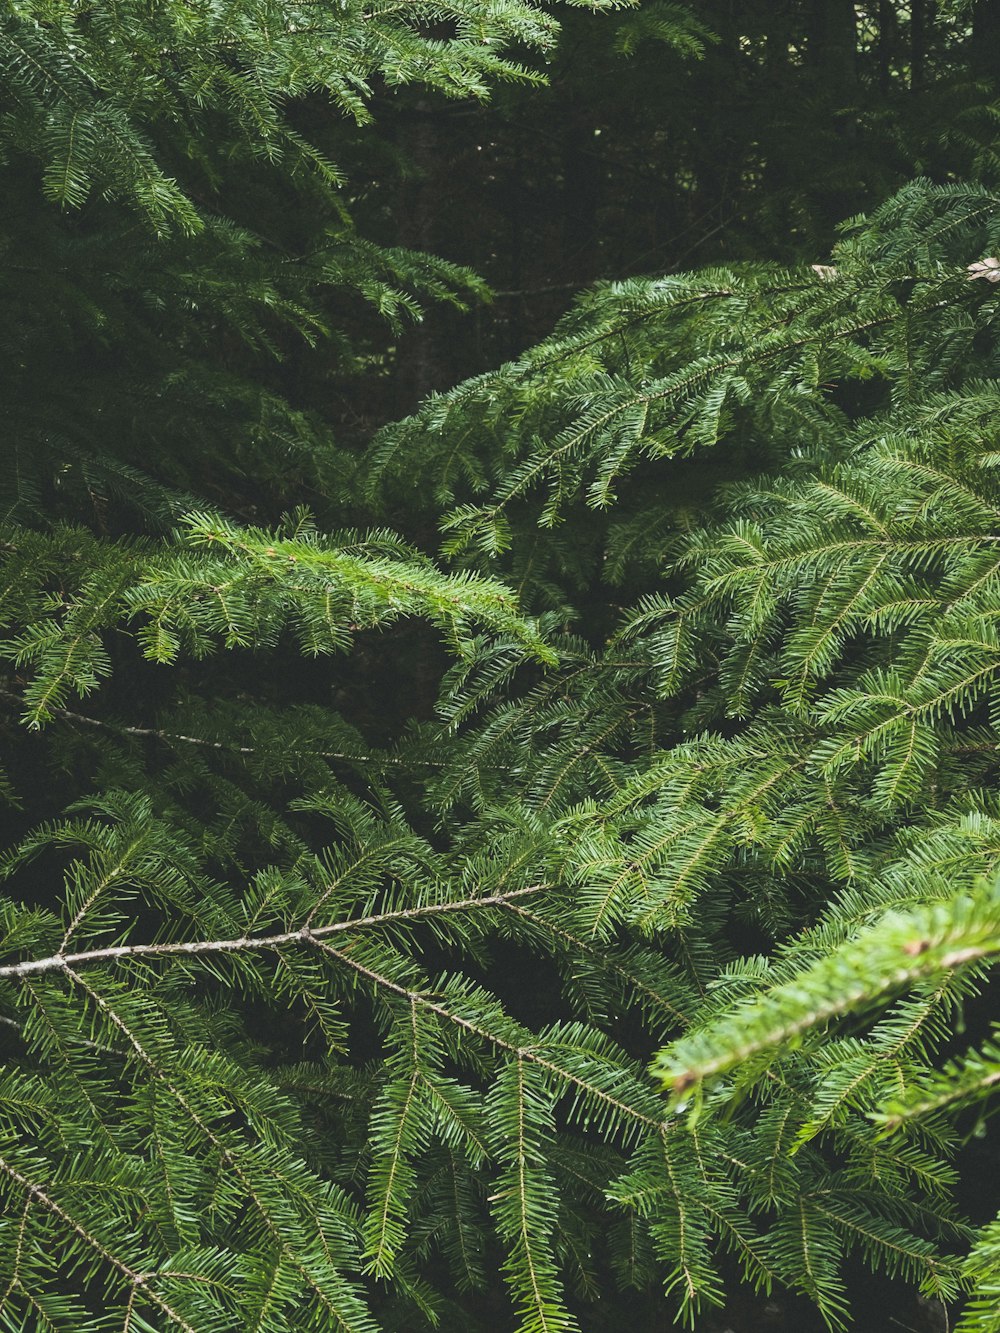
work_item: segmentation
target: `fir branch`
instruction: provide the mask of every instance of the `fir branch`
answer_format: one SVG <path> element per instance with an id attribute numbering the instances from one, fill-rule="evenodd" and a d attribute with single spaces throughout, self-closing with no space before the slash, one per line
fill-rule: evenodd
<path id="1" fill-rule="evenodd" d="M 0 1156 L 0 1171 L 24 1191 L 27 1199 L 37 1202 L 39 1206 L 61 1222 L 121 1278 L 126 1280 L 133 1300 L 135 1290 L 141 1290 L 143 1297 L 169 1319 L 173 1325 L 182 1329 L 187 1333 L 198 1333 L 197 1329 L 172 1308 L 168 1301 L 158 1294 L 152 1286 L 152 1275 L 139 1272 L 124 1262 L 106 1245 L 43 1188 Z M 19 1234 L 19 1249 L 22 1242 L 25 1213 L 22 1217 L 22 1228 Z"/>
<path id="2" fill-rule="evenodd" d="M 73 953 L 60 952 L 48 957 L 0 966 L 0 979 L 16 978 L 66 970 L 103 962 L 162 957 L 194 957 L 205 954 L 222 953 L 230 954 L 308 945 L 334 935 L 454 913 L 507 905 L 511 901 L 543 892 L 547 885 L 533 885 L 493 895 L 420 905 L 315 927 L 308 926 L 267 936 L 195 941 L 116 945 Z"/>

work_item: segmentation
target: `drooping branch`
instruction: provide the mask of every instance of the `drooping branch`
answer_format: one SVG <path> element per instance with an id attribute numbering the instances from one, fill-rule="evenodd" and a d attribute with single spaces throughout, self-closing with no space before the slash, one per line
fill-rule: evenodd
<path id="1" fill-rule="evenodd" d="M 586 955 L 602 970 L 616 976 L 633 991 L 664 1011 L 675 1021 L 687 1027 L 691 1018 L 677 1008 L 671 1001 L 659 993 L 629 969 L 616 960 L 614 955 L 560 926 L 512 902 L 503 904 L 506 910 L 559 940 L 576 953 Z"/>
<path id="2" fill-rule="evenodd" d="M 106 998 L 89 986 L 83 977 L 71 969 L 66 970 L 71 981 L 88 995 L 93 1003 L 132 1048 L 139 1061 L 159 1083 L 165 1086 L 186 1117 L 213 1147 L 226 1167 L 238 1178 L 266 1230 L 340 1327 L 345 1329 L 349 1327 L 302 1261 L 289 1241 L 283 1236 L 281 1227 L 240 1160 L 240 1155 L 214 1130 L 175 1081 L 159 1066 L 127 1023 Z M 162 1300 L 151 1293 L 165 1312 L 175 1314 Z M 195 1333 L 194 1328 L 183 1322 L 184 1330 Z M 104 1252 L 110 1261 L 121 1267 L 108 1252 Z"/>

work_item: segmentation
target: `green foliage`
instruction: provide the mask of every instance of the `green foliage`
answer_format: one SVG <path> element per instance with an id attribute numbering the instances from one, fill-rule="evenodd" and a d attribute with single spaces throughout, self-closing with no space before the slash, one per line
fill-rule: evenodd
<path id="1" fill-rule="evenodd" d="M 690 499 L 672 507 L 679 542 L 667 593 L 649 591 L 600 645 L 564 632 L 572 573 L 544 644 L 501 585 L 470 570 L 445 575 L 389 535 L 321 537 L 305 524 L 263 533 L 213 515 L 190 518 L 183 544 L 118 544 L 62 528 L 9 540 L 9 656 L 33 676 L 24 703 L 106 787 L 131 779 L 141 796 L 106 795 L 30 834 L 13 856 L 4 967 L 12 1048 L 7 1165 L 9 1308 L 71 1302 L 52 1322 L 101 1325 L 97 1307 L 190 1327 L 408 1327 L 443 1319 L 496 1256 L 523 1330 L 574 1329 L 591 1292 L 661 1285 L 687 1320 L 724 1298 L 716 1255 L 729 1249 L 753 1288 L 802 1290 L 835 1328 L 848 1320 L 841 1264 L 848 1253 L 946 1300 L 967 1280 L 989 1289 L 988 1232 L 962 1270 L 965 1227 L 953 1201 L 951 1120 L 993 1087 L 995 1054 L 989 1044 L 940 1078 L 934 1060 L 1000 947 L 995 893 L 976 886 L 997 868 L 996 744 L 988 701 L 999 660 L 989 624 L 996 613 L 993 288 L 964 267 L 993 248 L 996 202 L 983 191 L 914 187 L 845 239 L 831 275 L 753 271 L 607 289 L 586 300 L 555 340 L 523 362 L 433 403 L 404 430 L 419 484 L 438 488 L 444 442 L 475 440 L 485 476 L 509 468 L 485 508 L 511 512 L 512 574 L 532 521 L 578 523 L 607 502 L 591 478 L 644 460 L 683 469 L 696 441 L 785 464 L 729 490 L 718 518 L 693 528 Z M 273 656 L 291 631 L 301 651 L 326 653 L 405 614 L 437 622 L 457 652 L 439 714 L 387 754 L 319 713 L 212 712 L 212 676 L 198 677 L 146 727 L 65 704 L 133 665 L 114 640 L 127 636 L 154 663 L 195 662 L 211 648 Z M 513 946 L 557 975 L 568 1018 L 525 1017 L 492 952 Z M 650 481 L 621 491 L 619 523 L 632 526 L 670 499 Z M 28 888 L 60 847 L 69 860 L 60 904 Z M 649 1042 L 671 1039 L 660 1065 L 676 1104 L 661 1101 L 642 1073 Z M 38 1268 L 54 1233 L 80 1263 L 58 1280 Z M 740 928 L 772 936 L 770 958 L 739 957 Z M 657 405 L 622 434 L 615 414 L 638 397 Z M 394 1285 L 397 1303 L 370 1305 L 365 1277 Z M 636 324 L 628 365 L 596 365 L 619 357 L 622 321 Z M 284 1037 L 249 1021 L 260 1006 L 283 1017 Z M 723 412 L 718 389 L 736 376 L 749 387 Z M 366 1013 L 374 1064 L 353 1030 Z"/>
<path id="2" fill-rule="evenodd" d="M 349 178 L 374 103 L 412 87 L 454 98 L 485 98 L 496 80 L 538 80 L 511 51 L 549 50 L 558 32 L 554 17 L 527 0 L 406 5 L 362 3 L 194 5 L 188 3 L 67 5 L 28 0 L 5 8 L 0 21 L 0 69 L 6 90 L 0 148 L 7 194 L 18 199 L 0 228 L 7 277 L 0 344 L 11 380 L 4 399 L 13 456 L 0 484 L 0 509 L 7 520 L 83 519 L 103 531 L 168 526 L 186 511 L 206 503 L 272 519 L 301 501 L 304 489 L 342 492 L 346 458 L 306 394 L 291 392 L 282 362 L 325 344 L 315 372 L 328 402 L 331 382 L 385 345 L 380 326 L 397 334 L 435 300 L 459 305 L 484 296 L 484 285 L 463 266 L 367 235 L 353 215 L 365 187 Z"/>
<path id="3" fill-rule="evenodd" d="M 360 6 L 16 5 L 3 19 L 7 171 L 32 204 L 11 222 L 15 273 L 6 338 L 14 373 L 0 582 L 11 826 L 1 866 L 0 1319 L 8 1329 L 101 1330 L 574 1330 L 662 1318 L 663 1301 L 689 1327 L 726 1301 L 725 1273 L 759 1293 L 800 1292 L 832 1329 L 850 1325 L 849 1256 L 937 1300 L 963 1300 L 968 1333 L 996 1329 L 998 1224 L 973 1229 L 958 1202 L 964 1134 L 985 1132 L 1000 1056 L 989 1034 L 958 1043 L 1000 953 L 998 755 L 998 287 L 967 267 L 1000 251 L 1000 199 L 983 187 L 917 183 L 850 225 L 827 267 L 743 265 L 603 285 L 584 295 L 550 338 L 514 362 L 437 396 L 383 434 L 358 468 L 281 376 L 291 348 L 330 337 L 343 366 L 364 358 L 364 321 L 338 313 L 331 291 L 397 323 L 418 313 L 417 293 L 457 302 L 476 286 L 459 267 L 361 238 L 350 219 L 347 173 L 303 125 L 319 103 L 358 121 L 397 85 L 466 97 L 526 71 L 515 48 L 550 44 L 552 16 L 519 1 Z M 714 31 L 697 9 L 648 4 L 614 28 L 623 51 L 661 44 L 711 60 Z M 441 525 L 447 569 L 377 522 L 388 505 Z M 312 488 L 325 517 L 268 518 Z M 276 241 L 243 220 L 283 216 Z M 36 314 L 36 280 L 52 298 L 49 316 Z"/>
<path id="4" fill-rule="evenodd" d="M 834 1327 L 848 1320 L 840 1264 L 850 1250 L 948 1300 L 958 1292 L 959 1267 L 935 1254 L 930 1227 L 958 1225 L 947 1199 L 952 1118 L 993 1088 L 990 1046 L 940 1075 L 934 1063 L 997 950 L 996 896 L 975 886 L 996 874 L 996 498 L 992 422 L 996 406 L 995 290 L 966 267 L 997 249 L 997 199 L 981 189 L 916 185 L 849 229 L 830 266 L 812 274 L 758 269 L 611 285 L 585 298 L 552 339 L 513 365 L 440 397 L 383 437 L 372 482 L 396 484 L 395 450 L 419 455 L 429 503 L 452 501 L 446 548 L 471 563 L 505 561 L 525 595 L 547 602 L 558 585 L 561 617 L 593 582 L 592 551 L 628 585 L 668 560 L 668 592 L 648 592 L 599 649 L 566 640 L 557 677 L 518 691 L 499 668 L 456 677 L 445 716 L 474 720 L 437 789 L 448 804 L 512 808 L 506 773 L 523 772 L 522 796 L 550 832 L 549 862 L 568 892 L 565 916 L 579 941 L 649 940 L 685 972 L 696 993 L 678 1004 L 688 1028 L 656 1066 L 691 1112 L 687 1133 L 716 1134 L 742 1170 L 737 1216 L 742 1227 L 776 1209 L 761 1238 L 771 1265 L 756 1270 L 741 1246 L 747 1280 L 800 1286 Z M 693 1302 L 717 1298 L 709 1254 L 682 1256 L 695 1229 L 680 1216 L 671 1240 L 676 1286 Z M 709 487 L 695 449 L 725 448 L 754 476 L 728 487 L 712 522 L 692 523 Z M 539 547 L 533 525 L 583 533 L 574 570 L 559 568 L 569 546 Z M 776 941 L 769 959 L 733 957 L 738 920 Z M 716 1214 L 704 1230 L 726 1245 L 728 1227 Z M 612 496 L 618 501 L 612 523 L 598 518 Z M 848 1163 L 831 1185 L 829 1162 Z M 690 1183 L 687 1207 L 707 1189 Z M 984 1259 L 966 1275 L 982 1283 Z M 661 1226 L 665 1204 L 647 1209 Z"/>
<path id="5" fill-rule="evenodd" d="M 289 157 L 335 186 L 343 180 L 337 165 L 298 132 L 287 113 L 290 99 L 321 92 L 336 110 L 362 124 L 370 119 L 368 104 L 376 80 L 392 88 L 417 82 L 453 97 L 486 96 L 492 80 L 529 77 L 526 68 L 502 54 L 511 41 L 545 48 L 555 40 L 556 22 L 529 0 L 506 0 L 501 4 L 435 2 L 413 6 L 365 5 L 356 0 L 330 5 L 290 5 L 254 0 L 235 6 L 194 6 L 184 0 L 151 6 L 141 1 L 76 9 L 46 0 L 19 0 L 6 14 L 0 34 L 1 67 L 12 107 L 8 134 L 12 142 L 43 161 L 45 193 L 58 204 L 79 207 L 94 189 L 131 200 L 157 229 L 201 230 L 205 221 L 173 173 L 185 170 L 185 158 L 205 167 L 209 146 L 197 130 L 198 122 L 221 122 L 231 143 L 234 129 L 246 160 Z M 156 123 L 166 120 L 182 130 L 166 151 L 158 151 Z M 445 43 L 431 35 L 434 25 L 448 25 L 452 36 Z"/>
<path id="6" fill-rule="evenodd" d="M 190 515 L 176 548 L 97 543 L 86 533 L 60 529 L 51 534 L 12 533 L 8 539 L 9 569 L 14 578 L 6 589 L 6 624 L 22 627 L 4 646 L 5 655 L 18 666 L 34 668 L 34 679 L 24 698 L 31 724 L 49 720 L 71 692 L 84 697 L 112 670 L 102 634 L 126 624 L 137 624 L 135 636 L 146 660 L 162 664 L 174 663 L 182 651 L 198 659 L 220 642 L 227 647 L 272 647 L 290 629 L 303 653 L 314 655 L 346 649 L 357 631 L 391 623 L 396 617 L 421 614 L 441 627 L 457 653 L 464 653 L 471 626 L 485 626 L 552 660 L 533 627 L 518 616 L 512 594 L 501 584 L 470 574 L 444 575 L 388 533 L 320 535 L 302 513 L 283 530 L 271 533 L 240 527 L 212 515 Z M 63 562 L 69 560 L 83 576 L 78 584 L 67 578 Z"/>

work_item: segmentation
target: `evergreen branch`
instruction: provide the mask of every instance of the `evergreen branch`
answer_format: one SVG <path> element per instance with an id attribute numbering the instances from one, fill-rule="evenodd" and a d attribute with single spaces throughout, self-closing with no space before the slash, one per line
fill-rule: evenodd
<path id="1" fill-rule="evenodd" d="M 649 985 L 605 949 L 598 948 L 594 943 L 579 936 L 538 914 L 519 906 L 511 900 L 503 904 L 505 910 L 531 923 L 545 933 L 569 946 L 573 954 L 582 955 L 590 959 L 602 970 L 616 977 L 637 995 L 665 1013 L 672 1020 L 686 1026 L 691 1019 L 673 1003 Z"/>
<path id="2" fill-rule="evenodd" d="M 167 1317 L 171 1323 L 189 1333 L 198 1333 L 197 1329 L 179 1314 L 151 1285 L 151 1275 L 139 1272 L 116 1256 L 107 1246 L 42 1187 L 25 1175 L 4 1158 L 0 1157 L 0 1171 L 25 1191 L 27 1197 L 36 1202 L 45 1210 L 60 1221 L 119 1276 L 127 1281 L 132 1291 L 141 1290 L 145 1299 Z"/>
<path id="3" fill-rule="evenodd" d="M 749 1065 L 758 1057 L 773 1059 L 813 1029 L 851 1011 L 872 1004 L 886 994 L 995 956 L 1000 950 L 1000 896 L 981 892 L 978 896 L 945 904 L 937 904 L 909 913 L 889 913 L 881 922 L 820 960 L 794 980 L 778 986 L 697 1033 L 681 1039 L 658 1056 L 653 1070 L 679 1095 L 738 1066 Z"/>
<path id="4" fill-rule="evenodd" d="M 670 1128 L 669 1122 L 655 1119 L 608 1093 L 593 1081 L 585 1079 L 560 1066 L 554 1059 L 540 1053 L 537 1048 L 539 1041 L 520 1044 L 505 1039 L 501 1035 L 434 1000 L 427 994 L 409 989 L 339 950 L 312 934 L 312 941 L 318 949 L 365 978 L 378 988 L 405 1000 L 409 1004 L 415 1004 L 501 1051 L 531 1064 L 565 1084 L 573 1087 L 638 1126 L 660 1133 Z"/>
<path id="5" fill-rule="evenodd" d="M 279 1251 L 288 1256 L 290 1262 L 322 1304 L 339 1329 L 346 1333 L 375 1333 L 373 1325 L 363 1317 L 356 1323 L 348 1320 L 331 1300 L 327 1292 L 297 1254 L 283 1233 L 281 1225 L 274 1217 L 236 1153 L 211 1127 L 174 1080 L 159 1066 L 127 1023 L 112 1005 L 71 968 L 66 968 L 66 975 L 88 995 L 97 1008 L 133 1049 L 140 1062 L 158 1082 L 162 1083 L 188 1118 L 217 1152 L 221 1161 L 227 1166 L 241 1183 L 250 1202 L 259 1215 Z"/>
<path id="6" fill-rule="evenodd" d="M 499 894 L 405 908 L 317 927 L 304 927 L 267 936 L 150 944 L 116 945 L 73 953 L 58 953 L 48 957 L 0 966 L 0 979 L 12 979 L 65 970 L 102 962 L 126 960 L 134 958 L 189 957 L 215 953 L 239 953 L 311 944 L 330 936 L 362 929 L 396 924 L 480 908 L 502 907 L 513 900 L 541 893 L 548 886 L 534 885 Z"/>
<path id="7" fill-rule="evenodd" d="M 983 1104 L 1000 1084 L 1000 1046 L 993 1040 L 979 1050 L 970 1052 L 959 1059 L 950 1060 L 940 1072 L 925 1074 L 909 1084 L 903 1097 L 890 1098 L 883 1110 L 872 1113 L 871 1117 L 883 1134 L 890 1134 L 912 1121 L 928 1119 L 959 1107 Z"/>
<path id="8" fill-rule="evenodd" d="M 124 735 L 150 738 L 168 742 L 175 742 L 242 755 L 267 753 L 262 747 L 244 745 L 184 734 L 157 728 L 133 726 L 92 717 L 61 707 L 50 709 L 51 716 Z M 365 753 L 349 753 L 345 751 L 321 749 L 309 750 L 296 749 L 288 752 L 296 756 L 303 755 L 352 763 L 368 763 L 378 766 L 433 768 L 443 768 L 443 762 L 429 759 L 411 760 L 375 752 Z M 0 689 L 0 696 L 20 703 L 20 696 Z"/>
<path id="9" fill-rule="evenodd" d="M 889 1032 L 890 1040 L 879 1040 L 877 1031 L 863 1059 L 845 1062 L 844 1070 L 849 1076 L 846 1082 L 839 1078 L 837 1064 L 823 1079 L 817 1091 L 809 1118 L 798 1133 L 797 1144 L 803 1143 L 836 1123 L 847 1105 L 889 1065 L 898 1061 L 902 1053 L 918 1039 L 922 1030 L 930 1026 L 939 1013 L 949 989 L 949 982 L 945 981 L 911 1007 L 901 1028 L 896 1024 Z"/>

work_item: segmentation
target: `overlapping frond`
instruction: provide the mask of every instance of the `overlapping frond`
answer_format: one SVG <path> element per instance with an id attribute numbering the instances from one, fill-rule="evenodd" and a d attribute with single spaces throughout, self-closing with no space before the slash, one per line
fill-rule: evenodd
<path id="1" fill-rule="evenodd" d="M 982 190 L 917 186 L 847 232 L 830 273 L 749 268 L 603 286 L 583 299 L 551 340 L 502 370 L 439 397 L 378 442 L 368 481 L 390 489 L 402 453 L 413 503 L 445 507 L 450 573 L 388 532 L 320 534 L 301 517 L 276 530 L 193 510 L 178 538 L 116 539 L 81 525 L 5 533 L 6 704 L 40 725 L 52 780 L 4 860 L 0 1015 L 9 1064 L 0 1086 L 0 1316 L 65 1330 L 112 1327 L 414 1329 L 503 1315 L 524 1333 L 568 1333 L 613 1274 L 631 1299 L 669 1300 L 689 1323 L 723 1300 L 727 1253 L 751 1287 L 804 1292 L 832 1328 L 849 1323 L 843 1266 L 851 1255 L 941 1300 L 975 1286 L 969 1329 L 989 1329 L 996 1238 L 988 1228 L 964 1261 L 969 1232 L 952 1200 L 955 1122 L 992 1093 L 998 1056 L 988 1039 L 960 1058 L 947 1048 L 1000 950 L 997 693 L 999 597 L 995 289 L 965 271 L 1000 242 L 998 200 Z M 396 635 L 420 622 L 433 626 L 454 664 L 407 699 L 345 721 L 338 704 L 391 658 L 393 689 L 412 687 Z M 277 114 L 234 63 L 216 89 L 244 117 Z M 288 661 L 315 656 L 323 668 L 286 707 Z M 726 454 L 742 479 L 719 491 L 706 457 Z M 417 53 L 404 32 L 391 70 L 415 78 Z M 654 553 L 638 563 L 628 554 L 651 515 Z M 657 1066 L 672 1098 L 646 1077 L 651 1052 L 670 1041 Z M 68 773 L 85 773 L 90 799 L 64 792 Z M 466 36 L 479 5 L 448 7 Z M 43 1257 L 67 1256 L 57 1279 Z"/>

